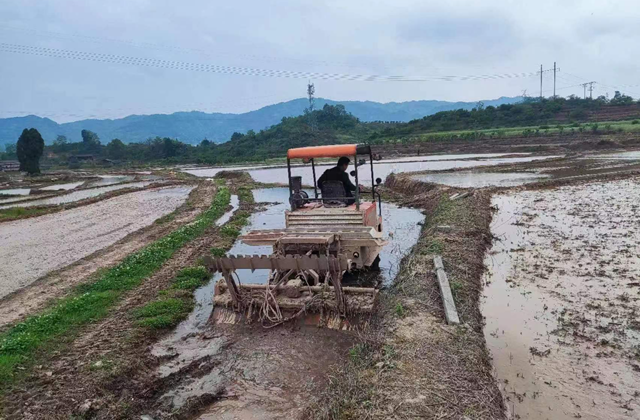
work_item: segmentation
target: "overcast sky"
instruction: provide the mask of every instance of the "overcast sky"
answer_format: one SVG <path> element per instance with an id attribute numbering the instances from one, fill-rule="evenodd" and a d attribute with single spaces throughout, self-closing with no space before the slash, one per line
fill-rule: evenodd
<path id="1" fill-rule="evenodd" d="M 636 0 L 534 0 L 500 1 L 358 0 L 312 1 L 298 0 L 247 1 L 185 0 L 0 0 L 0 117 L 36 114 L 60 122 L 91 118 L 112 118 L 135 114 L 170 113 L 175 111 L 242 112 L 304 96 L 308 73 L 313 73 L 317 96 L 338 100 L 404 101 L 429 99 L 472 101 L 519 95 L 526 89 L 530 96 L 539 96 L 539 76 L 534 75 L 543 63 L 545 71 L 558 61 L 558 95 L 583 94 L 582 82 L 596 81 L 594 95 L 612 94 L 616 89 L 640 98 L 640 3 Z M 175 70 L 149 60 L 145 66 L 125 64 L 119 56 L 180 62 Z M 358 75 L 396 76 L 423 81 L 363 81 Z M 544 73 L 544 95 L 552 95 L 553 73 Z M 99 61 L 89 55 L 72 55 L 66 51 L 112 55 Z M 206 71 L 185 70 L 188 64 L 213 65 Z M 465 76 L 489 75 L 478 80 L 464 80 Z M 440 76 L 454 76 L 447 81 Z"/>

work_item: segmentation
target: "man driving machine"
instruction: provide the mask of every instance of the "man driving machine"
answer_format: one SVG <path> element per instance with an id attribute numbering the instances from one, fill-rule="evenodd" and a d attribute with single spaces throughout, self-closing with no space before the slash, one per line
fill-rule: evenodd
<path id="1" fill-rule="evenodd" d="M 352 191 L 353 193 L 358 187 L 353 184 L 349 178 L 347 170 L 351 160 L 347 157 L 344 156 L 339 158 L 336 166 L 326 170 L 318 180 L 318 186 L 322 189 L 323 182 L 330 181 L 341 181 L 344 187 L 346 197 L 353 197 Z M 348 200 L 347 204 L 353 203 L 353 200 Z"/>

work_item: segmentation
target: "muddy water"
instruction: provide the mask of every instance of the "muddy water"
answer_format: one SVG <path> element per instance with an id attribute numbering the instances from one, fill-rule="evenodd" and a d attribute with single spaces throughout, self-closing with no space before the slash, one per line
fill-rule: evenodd
<path id="1" fill-rule="evenodd" d="M 1 206 L 0 209 L 19 206 L 20 207 L 56 205 L 74 202 L 89 198 L 98 196 L 108 192 L 126 188 L 142 188 L 151 184 L 151 181 L 147 181 L 143 182 L 138 182 L 114 185 L 83 190 L 74 191 L 68 194 L 60 195 L 40 200 L 36 200 L 23 203 L 18 202 Z"/>
<path id="2" fill-rule="evenodd" d="M 482 311 L 486 318 L 485 337 L 493 358 L 497 377 L 512 416 L 521 419 L 635 419 L 640 408 L 640 323 L 638 318 L 640 265 L 640 190 L 637 181 L 626 180 L 567 187 L 546 191 L 532 191 L 494 197 L 493 204 L 499 208 L 492 223 L 492 232 L 498 239 L 484 262 L 488 268 Z"/>
<path id="3" fill-rule="evenodd" d="M 230 199 L 230 204 L 232 208 L 220 217 L 215 223 L 217 226 L 221 226 L 228 222 L 239 207 L 239 199 L 237 195 L 232 195 Z"/>
<path id="4" fill-rule="evenodd" d="M 559 156 L 516 157 L 506 158 L 478 158 L 473 160 L 447 159 L 456 155 L 442 155 L 429 157 L 414 157 L 412 161 L 395 160 L 374 162 L 374 177 L 379 177 L 383 180 L 392 173 L 445 170 L 457 168 L 467 168 L 488 165 L 495 165 L 507 163 L 518 163 L 550 158 Z M 287 183 L 287 167 L 272 168 L 260 166 L 258 167 L 228 168 L 196 169 L 188 169 L 184 172 L 201 177 L 211 177 L 221 170 L 247 170 L 254 180 L 265 183 Z M 303 176 L 303 183 L 313 184 L 312 167 L 308 165 L 292 167 L 292 176 Z M 364 184 L 371 184 L 370 166 L 366 165 L 359 168 L 359 183 Z M 319 177 L 323 171 L 334 165 L 317 165 L 316 170 L 316 176 Z M 471 155 L 477 157 L 487 155 Z M 436 157 L 440 160 L 431 159 Z M 352 165 L 349 170 L 353 169 Z"/>
<path id="5" fill-rule="evenodd" d="M 13 195 L 11 196 L 18 195 L 29 195 L 31 190 L 31 189 L 26 188 L 28 189 L 8 189 L 0 190 L 0 196 L 3 195 Z"/>
<path id="6" fill-rule="evenodd" d="M 207 322 L 211 312 L 214 283 L 219 279 L 216 275 L 209 284 L 196 291 L 196 307 L 187 320 L 180 324 L 174 333 L 157 344 L 152 351 L 155 355 L 169 359 L 157 371 L 160 376 L 175 374 L 195 363 L 213 363 L 209 373 L 186 377 L 178 386 L 163 397 L 165 404 L 173 409 L 180 408 L 188 398 L 222 390 L 239 397 L 215 403 L 202 415 L 201 419 L 246 419 L 291 418 L 305 405 L 307 396 L 324 383 L 327 367 L 345 355 L 353 340 L 349 333 L 313 328 L 263 330 L 260 326 L 248 327 L 240 326 L 241 330 L 225 331 L 221 325 L 214 330 Z M 424 218 L 420 212 L 383 203 L 383 220 L 390 242 L 381 255 L 381 270 L 385 279 L 392 279 L 397 272 L 400 259 L 417 240 L 420 229 L 418 225 Z M 256 202 L 268 203 L 262 211 L 253 214 L 248 225 L 242 231 L 284 228 L 284 211 L 289 208 L 287 188 L 253 190 Z M 268 273 L 263 270 L 239 270 L 238 275 L 244 283 L 264 283 Z M 251 247 L 237 241 L 229 254 L 271 254 L 271 247 Z"/>
<path id="7" fill-rule="evenodd" d="M 84 180 L 83 182 L 76 182 L 61 184 L 56 184 L 40 188 L 40 190 L 45 191 L 71 190 L 75 188 L 83 184 L 84 184 Z"/>
<path id="8" fill-rule="evenodd" d="M 595 155 L 589 156 L 585 156 L 584 159 L 599 159 L 622 160 L 640 160 L 640 151 L 631 151 L 627 152 Z"/>
<path id="9" fill-rule="evenodd" d="M 506 187 L 521 185 L 542 180 L 550 176 L 532 173 L 521 173 L 517 172 L 509 173 L 504 173 L 500 172 L 494 173 L 477 172 L 469 171 L 458 171 L 460 172 L 445 173 L 423 174 L 413 176 L 413 178 L 424 182 L 429 182 L 463 188 L 479 188 L 491 186 Z"/>
<path id="10" fill-rule="evenodd" d="M 87 182 L 86 187 L 93 187 L 113 185 L 132 181 L 136 178 L 134 176 L 124 175 L 98 175 L 99 179 Z"/>

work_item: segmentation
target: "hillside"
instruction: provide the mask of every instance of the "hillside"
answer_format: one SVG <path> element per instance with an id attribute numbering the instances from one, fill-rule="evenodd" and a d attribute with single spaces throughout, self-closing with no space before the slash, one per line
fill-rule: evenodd
<path id="1" fill-rule="evenodd" d="M 99 120 L 93 119 L 60 124 L 50 119 L 33 116 L 0 119 L 0 147 L 4 148 L 4 144 L 15 142 L 24 128 L 35 128 L 39 130 L 47 144 L 51 144 L 57 135 L 63 135 L 73 142 L 81 141 L 80 132 L 84 129 L 96 132 L 104 144 L 116 137 L 126 143 L 137 142 L 156 137 L 170 137 L 189 144 L 198 144 L 205 138 L 218 143 L 228 141 L 234 132 L 246 133 L 250 130 L 259 131 L 281 122 L 282 118 L 301 115 L 308 104 L 307 99 L 302 98 L 264 107 L 257 110 L 241 114 L 207 113 L 194 111 L 169 114 L 141 115 L 132 115 L 124 118 Z M 453 102 L 425 100 L 419 101 L 382 103 L 367 101 L 348 101 L 340 102 L 352 114 L 363 122 L 382 121 L 397 121 L 406 122 L 442 111 L 458 109 L 473 109 L 475 102 Z M 485 101 L 485 106 L 506 104 L 519 102 L 522 98 L 502 98 Z M 317 108 L 321 109 L 325 104 L 336 105 L 336 101 L 319 98 L 315 101 Z"/>

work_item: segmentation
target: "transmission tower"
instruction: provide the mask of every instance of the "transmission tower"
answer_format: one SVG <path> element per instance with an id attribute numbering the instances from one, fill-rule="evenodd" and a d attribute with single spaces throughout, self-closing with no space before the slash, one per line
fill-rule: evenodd
<path id="1" fill-rule="evenodd" d="M 593 84 L 597 82 L 594 81 L 590 81 L 592 82 L 587 82 L 580 85 L 583 87 L 584 93 L 584 99 L 586 99 L 586 94 L 587 86 L 589 86 L 590 98 L 591 100 L 592 98 L 593 88 Z"/>
<path id="2" fill-rule="evenodd" d="M 316 123 L 314 114 L 315 104 L 315 88 L 314 84 L 309 81 L 307 87 L 307 93 L 308 97 L 309 105 L 307 109 L 305 109 L 305 113 L 308 117 L 308 123 L 312 131 L 316 131 Z"/>

